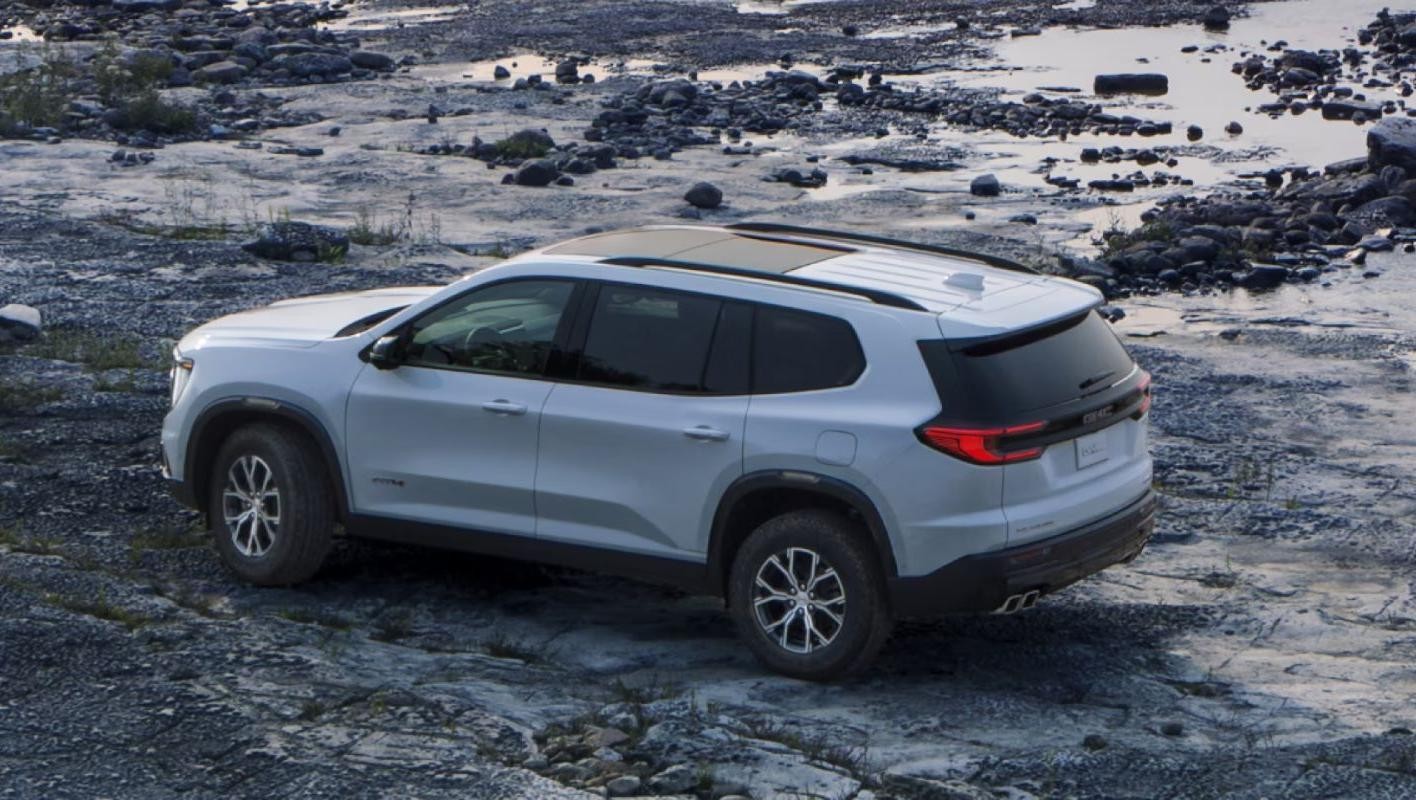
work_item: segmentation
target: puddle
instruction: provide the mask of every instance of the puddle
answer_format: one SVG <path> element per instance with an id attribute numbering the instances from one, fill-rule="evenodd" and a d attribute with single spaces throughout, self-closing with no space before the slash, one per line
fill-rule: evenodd
<path id="1" fill-rule="evenodd" d="M 830 0 L 739 0 L 734 4 L 738 13 L 753 14 L 783 15 L 789 13 L 792 8 L 813 3 L 826 2 Z"/>
<path id="2" fill-rule="evenodd" d="M 1193 123 L 1205 129 L 1205 142 L 1224 150 L 1227 171 L 1233 174 L 1285 165 L 1321 166 L 1365 152 L 1366 128 L 1347 122 L 1324 120 L 1319 113 L 1287 114 L 1275 119 L 1245 109 L 1276 100 L 1268 91 L 1253 92 L 1229 69 L 1244 51 L 1264 52 L 1264 42 L 1287 41 L 1291 49 L 1339 48 L 1348 43 L 1359 27 L 1371 21 L 1390 0 L 1298 0 L 1252 6 L 1250 18 L 1236 19 L 1228 33 L 1207 32 L 1198 24 L 1163 28 L 1090 30 L 1048 29 L 1039 36 L 999 41 L 995 47 L 998 62 L 1009 65 L 1010 69 L 948 76 L 964 86 L 1002 87 L 1015 96 L 1033 92 L 1044 86 L 1081 88 L 1088 96 L 1096 74 L 1122 72 L 1159 72 L 1169 75 L 1170 91 L 1163 96 L 1104 99 L 1110 111 L 1173 121 L 1174 133 L 1145 140 L 1147 145 L 1186 145 L 1185 128 Z M 1375 100 L 1399 99 L 1395 91 L 1355 88 Z M 1229 121 L 1239 121 L 1246 131 L 1235 137 L 1223 132 Z M 1181 53 L 1182 46 L 1199 46 L 1199 52 Z M 1222 51 L 1205 52 L 1219 45 Z"/>
<path id="3" fill-rule="evenodd" d="M 352 10 L 347 17 L 323 23 L 320 27 L 334 31 L 370 31 L 401 26 L 450 22 L 469 10 L 463 5 L 442 5 L 440 6 L 426 6 L 397 10 Z"/>
<path id="4" fill-rule="evenodd" d="M 0 46 L 10 43 L 37 42 L 42 39 L 31 27 L 21 25 L 7 28 L 0 28 L 0 33 L 6 33 L 11 34 L 6 38 L 0 39 Z"/>

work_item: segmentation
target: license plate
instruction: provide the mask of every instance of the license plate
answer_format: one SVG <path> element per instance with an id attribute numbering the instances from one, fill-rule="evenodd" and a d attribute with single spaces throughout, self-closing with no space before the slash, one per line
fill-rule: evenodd
<path id="1" fill-rule="evenodd" d="M 1101 431 L 1075 439 L 1077 466 L 1079 470 L 1089 467 L 1107 460 L 1109 456 L 1105 431 Z"/>

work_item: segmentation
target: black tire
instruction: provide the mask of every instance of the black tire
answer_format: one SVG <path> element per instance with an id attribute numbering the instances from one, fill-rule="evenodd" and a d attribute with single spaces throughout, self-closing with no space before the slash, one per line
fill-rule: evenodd
<path id="1" fill-rule="evenodd" d="M 825 681 L 841 679 L 858 673 L 870 664 L 891 633 L 892 621 L 885 594 L 884 576 L 868 536 L 858 525 L 824 508 L 793 511 L 767 521 L 750 534 L 735 555 L 729 580 L 729 607 L 740 636 L 764 665 L 781 674 L 806 680 Z M 772 574 L 784 574 L 768 563 L 775 555 L 780 565 L 794 548 L 803 559 L 802 551 L 811 551 L 838 576 L 844 612 L 839 626 L 809 603 L 821 602 L 823 607 L 831 606 L 835 585 L 820 585 L 821 596 L 813 592 L 781 636 L 769 634 L 758 613 L 757 579 L 760 571 L 767 570 L 768 583 L 775 583 Z M 764 615 L 775 619 L 779 612 L 793 613 L 789 600 L 764 600 Z M 803 619 L 808 613 L 826 625 L 813 634 Z M 782 636 L 799 651 L 808 639 L 814 640 L 808 652 L 798 652 L 783 644 Z M 834 633 L 823 645 L 814 638 Z M 799 565 L 792 568 L 801 576 Z"/>
<path id="2" fill-rule="evenodd" d="M 244 580 L 261 586 L 283 586 L 303 582 L 315 574 L 329 552 L 335 519 L 335 504 L 327 470 L 314 444 L 297 431 L 271 424 L 255 424 L 237 429 L 225 440 L 214 463 L 209 487 L 208 516 L 219 554 L 227 567 Z M 264 512 L 275 511 L 278 521 L 274 528 L 261 527 L 253 534 L 249 523 L 235 530 L 227 524 L 227 491 L 234 467 L 244 476 L 244 465 L 256 465 L 256 483 L 265 480 L 259 465 L 267 465 L 270 484 L 277 492 L 273 506 L 268 496 L 259 504 Z M 233 510 L 244 508 L 242 498 L 232 496 Z M 259 553 L 260 543 L 267 544 Z"/>

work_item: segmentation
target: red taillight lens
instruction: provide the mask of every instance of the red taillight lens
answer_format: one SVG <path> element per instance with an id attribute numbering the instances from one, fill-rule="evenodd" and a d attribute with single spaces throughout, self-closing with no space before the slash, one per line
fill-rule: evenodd
<path id="1" fill-rule="evenodd" d="M 972 463 L 984 465 L 999 465 L 1035 459 L 1041 455 L 1044 448 L 1036 447 L 1019 450 L 1004 450 L 1008 438 L 1036 432 L 1044 428 L 1046 423 L 1038 422 L 1021 425 L 997 428 L 963 428 L 936 426 L 925 427 L 920 432 L 921 439 L 927 444 L 943 452 Z"/>
<path id="2" fill-rule="evenodd" d="M 1136 416 L 1141 418 L 1148 413 L 1152 404 L 1152 376 L 1146 372 L 1142 372 L 1141 380 L 1138 387 L 1141 393 L 1141 403 Z"/>

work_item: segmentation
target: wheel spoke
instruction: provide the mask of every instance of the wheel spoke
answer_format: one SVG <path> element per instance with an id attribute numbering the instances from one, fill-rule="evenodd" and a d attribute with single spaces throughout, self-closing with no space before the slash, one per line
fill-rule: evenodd
<path id="1" fill-rule="evenodd" d="M 829 567 L 818 575 L 815 574 L 808 585 L 808 591 L 814 591 L 821 582 L 829 580 L 835 580 L 839 581 L 838 575 L 834 569 Z"/>

